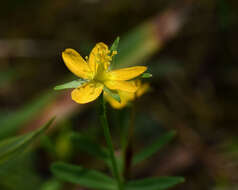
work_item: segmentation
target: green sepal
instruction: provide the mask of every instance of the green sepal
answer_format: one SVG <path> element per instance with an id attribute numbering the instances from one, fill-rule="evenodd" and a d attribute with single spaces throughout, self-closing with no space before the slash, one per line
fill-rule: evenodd
<path id="1" fill-rule="evenodd" d="M 113 43 L 110 49 L 111 53 L 112 56 L 113 51 L 117 51 L 120 39 L 120 37 L 117 37 Z M 112 59 L 109 69 L 111 70 L 114 66 L 115 64 L 115 56 L 113 56 Z"/>
<path id="2" fill-rule="evenodd" d="M 119 94 L 115 91 L 110 90 L 110 89 L 105 86 L 104 85 L 104 89 L 103 90 L 107 93 L 113 98 L 120 103 L 121 103 L 121 100 Z"/>
<path id="3" fill-rule="evenodd" d="M 143 73 L 141 76 L 141 78 L 151 78 L 152 76 L 152 74 L 150 73 Z"/>
<path id="4" fill-rule="evenodd" d="M 117 51 L 120 39 L 120 37 L 118 36 L 113 43 L 110 48 L 110 51 Z"/>
<path id="5" fill-rule="evenodd" d="M 70 81 L 72 82 L 65 83 L 61 85 L 58 85 L 54 87 L 54 90 L 61 90 L 73 88 L 76 88 L 82 85 L 86 82 L 88 81 L 83 79 L 77 79 L 79 80 Z"/>

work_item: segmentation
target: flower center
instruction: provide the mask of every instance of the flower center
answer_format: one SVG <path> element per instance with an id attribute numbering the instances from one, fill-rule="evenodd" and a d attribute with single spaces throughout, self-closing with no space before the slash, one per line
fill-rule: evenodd
<path id="1" fill-rule="evenodd" d="M 100 48 L 99 47 L 98 52 L 95 57 L 96 61 L 97 65 L 98 63 L 97 73 L 94 78 L 95 81 L 103 82 L 103 81 L 107 80 L 106 73 L 108 72 L 110 64 L 112 60 L 112 58 L 116 53 L 116 51 L 112 51 L 112 52 L 107 49 L 109 48 Z"/>
<path id="2" fill-rule="evenodd" d="M 106 48 L 99 48 L 98 52 L 96 56 L 96 61 L 99 65 L 99 69 L 101 67 L 104 67 L 100 69 L 102 69 L 107 70 L 109 66 L 112 59 L 112 56 L 110 56 L 110 51 Z"/>

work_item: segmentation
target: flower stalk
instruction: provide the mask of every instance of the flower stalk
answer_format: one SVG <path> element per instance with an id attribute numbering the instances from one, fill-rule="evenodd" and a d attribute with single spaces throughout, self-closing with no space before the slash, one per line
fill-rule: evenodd
<path id="1" fill-rule="evenodd" d="M 114 152 L 113 143 L 112 145 L 112 140 L 110 132 L 107 118 L 106 113 L 106 109 L 103 95 L 102 93 L 99 97 L 99 114 L 101 125 L 102 125 L 105 138 L 109 151 L 110 157 L 112 164 L 113 174 L 117 181 L 118 187 L 119 190 L 123 190 L 123 186 L 121 177 L 119 171 Z"/>

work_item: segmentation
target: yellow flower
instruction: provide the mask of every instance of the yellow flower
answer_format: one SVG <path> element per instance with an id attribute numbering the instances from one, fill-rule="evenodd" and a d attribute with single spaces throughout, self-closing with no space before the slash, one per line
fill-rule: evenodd
<path id="1" fill-rule="evenodd" d="M 110 64 L 112 60 L 112 56 L 116 54 L 116 51 L 111 52 L 106 44 L 100 42 L 93 48 L 90 54 L 88 59 L 84 60 L 79 53 L 72 49 L 66 49 L 62 54 L 63 59 L 65 63 L 69 70 L 77 76 L 86 80 L 84 84 L 73 90 L 71 94 L 73 100 L 78 103 L 82 104 L 90 102 L 94 100 L 102 93 L 104 86 L 111 90 L 122 91 L 133 93 L 138 89 L 134 82 L 128 81 L 138 76 L 146 71 L 147 67 L 143 66 L 139 66 L 131 67 L 115 70 L 110 70 Z"/>
<path id="2" fill-rule="evenodd" d="M 120 97 L 121 101 L 122 102 L 119 102 L 117 101 L 108 94 L 105 92 L 104 91 L 104 95 L 106 99 L 110 104 L 113 108 L 117 109 L 121 109 L 125 107 L 130 101 L 132 101 L 137 98 L 141 96 L 149 90 L 149 84 L 147 83 L 142 84 L 140 80 L 137 80 L 136 82 L 137 90 L 134 92 L 128 92 L 119 90 L 118 93 Z"/>

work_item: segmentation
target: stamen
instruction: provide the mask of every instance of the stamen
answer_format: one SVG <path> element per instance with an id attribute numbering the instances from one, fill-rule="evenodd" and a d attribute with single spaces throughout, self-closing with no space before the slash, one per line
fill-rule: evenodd
<path id="1" fill-rule="evenodd" d="M 115 50 L 113 50 L 112 53 L 111 57 L 112 56 L 117 55 L 118 52 Z"/>

